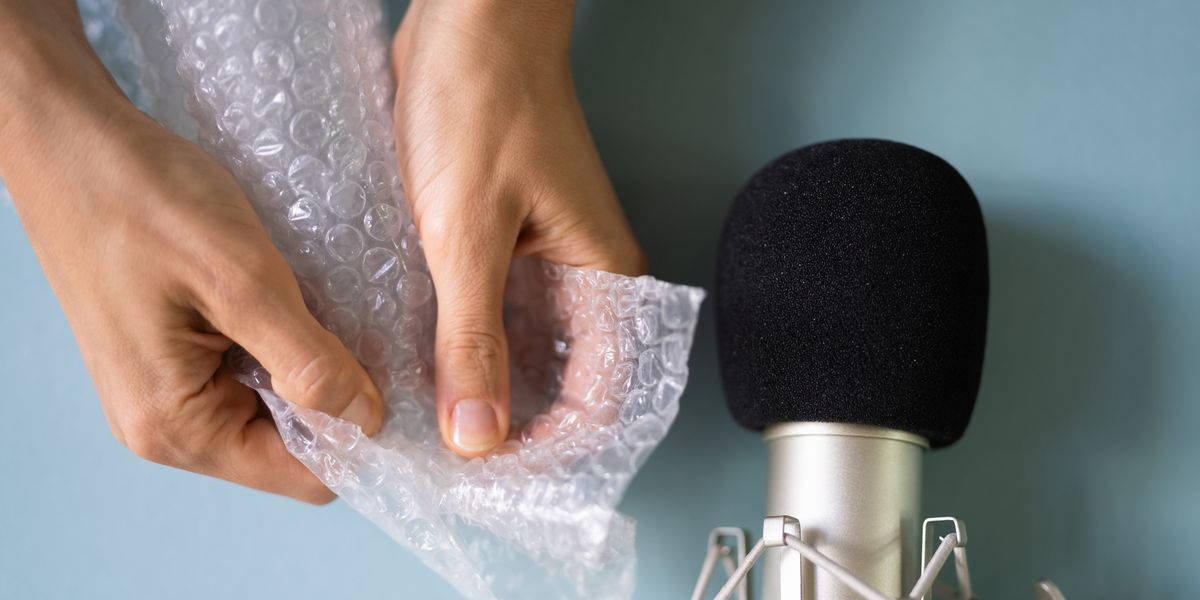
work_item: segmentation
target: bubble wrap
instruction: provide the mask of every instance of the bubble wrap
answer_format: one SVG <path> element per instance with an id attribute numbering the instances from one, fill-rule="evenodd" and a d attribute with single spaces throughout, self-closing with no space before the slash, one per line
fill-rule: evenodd
<path id="1" fill-rule="evenodd" d="M 382 27 L 382 6 L 372 0 L 82 0 L 88 34 L 129 96 L 166 126 L 198 142 L 235 175 L 298 278 L 308 308 L 357 355 L 385 395 L 388 411 L 382 433 L 369 439 L 353 424 L 291 404 L 270 392 L 270 376 L 247 355 L 230 359 L 267 402 L 289 450 L 355 509 L 404 545 L 469 598 L 628 598 L 634 585 L 633 522 L 614 509 L 633 475 L 664 435 L 677 414 L 702 290 L 642 277 L 632 278 L 523 258 L 513 263 L 506 292 L 505 321 L 510 345 L 514 426 L 510 439 L 484 459 L 463 460 L 443 448 L 437 430 L 431 373 L 435 307 L 434 289 L 396 170 L 391 113 L 393 90 Z"/>

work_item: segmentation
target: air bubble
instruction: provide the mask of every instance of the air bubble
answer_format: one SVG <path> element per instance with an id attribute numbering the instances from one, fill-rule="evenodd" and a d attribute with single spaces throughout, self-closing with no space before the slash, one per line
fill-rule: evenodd
<path id="1" fill-rule="evenodd" d="M 433 292 L 432 281 L 428 275 L 419 271 L 410 271 L 402 276 L 397 286 L 397 293 L 401 303 L 407 306 L 419 306 L 429 300 Z"/>
<path id="2" fill-rule="evenodd" d="M 278 159 L 281 155 L 285 147 L 286 142 L 281 132 L 274 129 L 265 129 L 256 137 L 252 145 L 252 151 L 260 160 L 266 164 L 274 166 L 278 164 Z"/>
<path id="3" fill-rule="evenodd" d="M 286 115 L 290 113 L 291 103 L 290 98 L 283 88 L 276 86 L 267 86 L 256 90 L 252 102 L 252 111 L 256 118 L 273 125 L 283 125 L 286 120 Z"/>
<path id="4" fill-rule="evenodd" d="M 365 366 L 372 367 L 380 367 L 385 365 L 389 358 L 388 353 L 390 346 L 388 339 L 379 330 L 369 329 L 362 333 L 358 341 L 358 357 Z"/>
<path id="5" fill-rule="evenodd" d="M 374 247 L 366 252 L 363 259 L 363 270 L 367 278 L 371 283 L 378 284 L 388 283 L 396 279 L 401 270 L 399 259 L 394 252 L 384 248 Z"/>
<path id="6" fill-rule="evenodd" d="M 366 198 L 362 187 L 351 181 L 343 181 L 331 187 L 328 196 L 328 205 L 331 211 L 342 219 L 351 219 L 362 213 L 365 207 Z"/>
<path id="7" fill-rule="evenodd" d="M 323 320 L 326 328 L 333 333 L 345 344 L 352 344 L 359 336 L 359 332 L 361 328 L 361 324 L 358 318 L 353 311 L 345 307 L 337 307 L 330 311 Z"/>
<path id="8" fill-rule="evenodd" d="M 302 110 L 293 117 L 290 124 L 291 138 L 297 145 L 306 150 L 315 150 L 323 144 L 328 134 L 328 123 L 324 116 L 313 110 Z"/>
<path id="9" fill-rule="evenodd" d="M 297 245 L 290 255 L 290 261 L 295 271 L 301 275 L 308 277 L 318 276 L 325 265 L 325 254 L 318 245 L 310 241 L 304 241 Z"/>
<path id="10" fill-rule="evenodd" d="M 252 59 L 255 71 L 262 78 L 269 81 L 280 81 L 291 74 L 295 64 L 295 59 L 288 45 L 277 40 L 264 40 L 256 45 L 252 54 Z"/>
<path id="11" fill-rule="evenodd" d="M 358 257 L 363 251 L 364 243 L 361 233 L 351 226 L 344 224 L 339 224 L 327 231 L 325 243 L 327 251 L 336 260 L 340 262 L 349 262 Z"/>
<path id="12" fill-rule="evenodd" d="M 315 22 L 307 21 L 297 26 L 293 39 L 294 44 L 299 54 L 303 56 L 312 56 L 324 54 L 330 51 L 333 43 L 333 35 L 326 26 Z"/>
<path id="13" fill-rule="evenodd" d="M 662 303 L 662 321 L 665 326 L 672 329 L 678 329 L 684 327 L 693 320 L 695 310 L 692 305 L 691 291 L 687 289 L 675 289 L 665 294 Z"/>
<path id="14" fill-rule="evenodd" d="M 359 126 L 365 118 L 366 114 L 365 104 L 359 95 L 352 93 L 345 93 L 332 101 L 330 107 L 330 115 L 335 124 L 340 129 Z"/>
<path id="15" fill-rule="evenodd" d="M 320 235 L 324 228 L 324 218 L 318 205 L 309 198 L 305 197 L 298 200 L 289 207 L 287 215 L 287 220 L 292 229 L 307 236 L 314 237 Z"/>
<path id="16" fill-rule="evenodd" d="M 329 73 L 322 67 L 318 65 L 307 65 L 296 70 L 295 74 L 292 80 L 292 89 L 298 102 L 302 104 L 315 105 L 325 103 L 332 92 L 332 85 Z"/>
<path id="17" fill-rule="evenodd" d="M 379 241 L 393 241 L 400 237 L 403 226 L 402 214 L 394 207 L 388 204 L 377 204 L 368 209 L 362 221 L 367 234 L 372 238 Z"/>
<path id="18" fill-rule="evenodd" d="M 296 9 L 290 0 L 260 0 L 255 7 L 254 16 L 256 22 L 263 31 L 269 34 L 282 34 L 290 30 L 296 18 Z"/>
<path id="19" fill-rule="evenodd" d="M 395 339 L 406 340 L 417 340 L 422 336 L 423 330 L 423 324 L 419 318 L 411 314 L 404 314 L 395 324 L 393 328 L 393 332 Z"/>
<path id="20" fill-rule="evenodd" d="M 309 155 L 301 155 L 292 161 L 289 167 L 287 176 L 289 184 L 297 194 L 309 196 L 317 196 L 324 195 L 324 191 L 329 185 L 333 173 L 321 160 Z"/>
<path id="21" fill-rule="evenodd" d="M 379 326 L 386 326 L 392 323 L 397 312 L 397 304 L 388 291 L 380 288 L 369 288 L 363 294 L 363 311 L 369 323 Z"/>
<path id="22" fill-rule="evenodd" d="M 367 147 L 358 139 L 349 135 L 344 135 L 336 138 L 330 143 L 328 151 L 328 158 L 333 167 L 339 170 L 355 172 L 363 168 L 368 152 Z"/>
<path id="23" fill-rule="evenodd" d="M 243 141 L 248 140 L 253 131 L 253 124 L 250 119 L 246 109 L 242 104 L 231 104 L 226 109 L 222 115 L 221 122 L 222 131 L 236 140 Z"/>
<path id="24" fill-rule="evenodd" d="M 389 164 L 382 161 L 374 161 L 367 165 L 367 179 L 369 188 L 373 194 L 382 197 L 390 193 L 391 189 L 397 184 L 395 172 Z"/>
<path id="25" fill-rule="evenodd" d="M 229 14 L 218 20 L 214 27 L 215 38 L 220 48 L 227 50 L 231 49 L 235 45 L 249 38 L 252 33 L 250 25 L 237 14 Z"/>
<path id="26" fill-rule="evenodd" d="M 351 267 L 341 266 L 330 271 L 326 279 L 325 290 L 330 299 L 338 303 L 347 303 L 359 296 L 362 286 L 362 280 L 357 270 Z"/>

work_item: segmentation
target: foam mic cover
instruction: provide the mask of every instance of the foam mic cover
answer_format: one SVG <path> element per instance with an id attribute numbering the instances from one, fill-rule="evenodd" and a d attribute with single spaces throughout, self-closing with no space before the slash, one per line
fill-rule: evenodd
<path id="1" fill-rule="evenodd" d="M 951 165 L 929 152 L 897 142 L 868 139 L 847 139 L 816 144 L 787 153 L 758 172 L 741 192 L 730 210 L 721 236 L 716 293 L 719 350 L 722 378 L 729 408 L 740 425 L 756 430 L 775 423 L 816 421 L 873 425 L 916 433 L 938 448 L 960 439 L 970 419 L 980 379 L 986 330 L 988 287 L 986 236 L 979 205 L 969 185 Z"/>

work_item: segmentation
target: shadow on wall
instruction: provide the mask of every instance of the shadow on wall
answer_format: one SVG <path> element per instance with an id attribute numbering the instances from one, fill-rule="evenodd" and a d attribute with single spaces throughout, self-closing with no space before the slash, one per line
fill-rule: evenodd
<path id="1" fill-rule="evenodd" d="M 806 113 L 803 100 L 787 92 L 793 79 L 808 71 L 807 60 L 797 60 L 791 49 L 781 55 L 779 43 L 794 38 L 778 21 L 764 22 L 766 14 L 794 23 L 815 20 L 829 25 L 838 10 L 823 3 L 758 1 L 698 4 L 679 0 L 640 2 L 629 0 L 599 0 L 580 3 L 574 50 L 575 79 L 597 144 L 656 275 L 710 287 L 713 279 L 716 241 L 724 213 L 741 185 L 764 163 L 809 140 L 797 137 L 797 120 Z M 804 32 L 803 48 L 820 47 L 825 37 L 835 35 L 832 27 Z"/>
<path id="2" fill-rule="evenodd" d="M 1034 579 L 1055 579 L 1068 598 L 1162 597 L 1165 583 L 1124 562 L 1141 545 L 1149 556 L 1154 544 L 1142 541 L 1150 531 L 1138 531 L 1139 490 L 1150 465 L 1139 465 L 1141 456 L 1149 456 L 1159 415 L 1155 356 L 1161 327 L 1149 284 L 1091 250 L 1103 244 L 1071 236 L 1078 214 L 1053 223 L 1045 218 L 1000 214 L 987 218 L 992 279 L 989 333 L 982 388 L 970 428 L 958 446 L 930 454 L 925 475 L 926 515 L 961 515 L 966 521 L 975 587 L 981 595 L 1000 598 L 1031 598 Z"/>
<path id="3" fill-rule="evenodd" d="M 728 524 L 760 529 L 765 486 L 765 450 L 758 435 L 736 427 L 725 406 L 717 363 L 713 296 L 717 241 L 724 216 L 740 187 L 763 164 L 797 144 L 792 127 L 797 108 L 786 94 L 767 94 L 769 67 L 751 40 L 769 3 L 716 2 L 703 5 L 682 1 L 593 0 L 579 3 L 573 67 L 579 93 L 600 152 L 656 277 L 705 287 L 708 292 L 690 360 L 689 381 L 674 428 L 633 483 L 621 508 L 638 520 L 638 598 L 676 598 L 688 595 L 704 556 L 704 538 L 712 527 Z M 765 97 L 748 100 L 758 92 Z"/>

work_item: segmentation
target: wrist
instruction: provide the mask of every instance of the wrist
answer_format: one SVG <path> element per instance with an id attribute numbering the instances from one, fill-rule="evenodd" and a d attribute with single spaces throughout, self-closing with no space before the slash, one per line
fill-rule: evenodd
<path id="1" fill-rule="evenodd" d="M 58 76 L 71 72 L 67 68 L 74 59 L 89 55 L 98 63 L 83 32 L 77 8 L 72 0 L 8 0 L 0 3 L 0 81 L 4 82 L 4 94 L 0 94 L 0 125 L 34 105 L 43 93 L 55 86 Z"/>
<path id="2" fill-rule="evenodd" d="M 0 81 L 5 81 L 5 91 L 0 96 L 0 174 L 7 178 L 20 176 L 15 172 L 35 152 L 44 161 L 71 154 L 71 148 L 90 138 L 93 134 L 109 128 L 109 122 L 135 110 L 88 47 L 80 48 L 75 43 L 34 34 L 7 40 L 0 49 Z"/>
<path id="3" fill-rule="evenodd" d="M 144 128 L 135 125 L 148 120 L 120 92 L 102 83 L 96 84 L 71 78 L 62 78 L 61 72 L 46 74 L 32 69 L 43 85 L 23 86 L 21 91 L 5 95 L 0 112 L 0 176 L 8 186 L 14 203 L 23 216 L 31 206 L 51 203 L 58 198 L 68 199 L 72 195 L 112 176 L 112 168 L 132 143 L 132 137 Z"/>
<path id="4" fill-rule="evenodd" d="M 72 119 L 75 115 L 119 101 L 128 102 L 94 52 L 84 34 L 74 0 L 41 0 L 24 2 L 17 0 L 0 5 L 0 81 L 4 81 L 4 93 L 0 95 L 0 142 L 12 146 L 12 130 L 34 128 L 49 120 Z"/>

